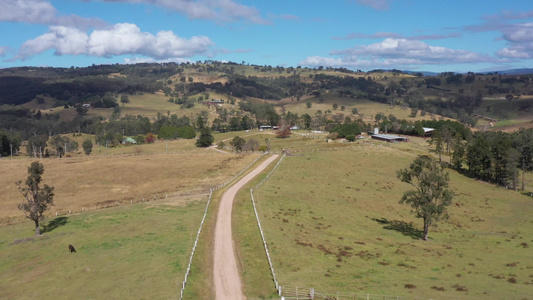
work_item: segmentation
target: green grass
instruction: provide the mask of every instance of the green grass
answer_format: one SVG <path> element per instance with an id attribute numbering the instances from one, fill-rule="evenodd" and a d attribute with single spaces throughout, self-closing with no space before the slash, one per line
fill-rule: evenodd
<path id="1" fill-rule="evenodd" d="M 40 237 L 33 237 L 33 226 L 29 222 L 0 227 L 0 298 L 7 299 L 173 299 L 178 297 L 197 229 L 207 200 L 204 196 L 201 201 L 188 201 L 178 205 L 168 205 L 164 202 L 160 201 L 115 208 L 54 219 L 58 225 Z M 69 253 L 67 247 L 70 243 L 76 247 L 77 253 Z M 32 239 L 16 244 L 12 242 L 24 238 Z"/>
<path id="2" fill-rule="evenodd" d="M 527 247 L 533 244 L 533 235 L 531 198 L 490 184 L 473 180 L 451 171 L 451 188 L 455 193 L 454 204 L 448 209 L 452 218 L 431 229 L 428 242 L 419 240 L 422 221 L 411 216 L 409 207 L 397 203 L 409 186 L 396 179 L 396 171 L 409 165 L 417 151 L 400 151 L 396 144 L 392 147 L 367 147 L 363 149 L 306 153 L 302 156 L 287 156 L 274 174 L 256 193 L 262 224 L 267 238 L 278 280 L 281 284 L 304 287 L 312 287 L 321 292 L 345 291 L 429 298 L 457 298 L 480 299 L 528 298 L 533 292 L 533 263 Z M 240 250 L 247 290 L 257 291 L 257 295 L 270 296 L 273 288 L 272 280 L 264 272 L 266 260 L 262 247 L 252 232 L 258 229 L 249 214 L 241 211 L 234 213 L 242 218 L 234 221 L 243 227 L 235 235 Z M 236 210 L 250 211 L 249 205 L 244 202 L 236 206 Z M 407 289 L 404 285 L 416 285 L 414 289 Z M 260 284 L 267 287 L 258 290 Z M 262 272 L 246 271 L 256 269 Z"/>

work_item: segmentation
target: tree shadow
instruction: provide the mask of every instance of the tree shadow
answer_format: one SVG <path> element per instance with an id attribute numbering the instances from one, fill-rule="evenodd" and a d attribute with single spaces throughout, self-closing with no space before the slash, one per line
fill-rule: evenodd
<path id="1" fill-rule="evenodd" d="M 66 225 L 68 222 L 68 217 L 58 217 L 48 222 L 48 224 L 44 225 L 43 228 L 42 233 L 45 233 L 50 232 L 54 230 L 59 227 Z"/>
<path id="2" fill-rule="evenodd" d="M 406 236 L 408 236 L 414 239 L 421 239 L 423 236 L 423 231 L 415 228 L 412 224 L 413 223 L 408 223 L 403 221 L 395 220 L 388 220 L 384 218 L 379 219 L 373 218 L 372 219 L 372 220 L 384 225 L 384 229 L 397 231 L 401 233 Z"/>

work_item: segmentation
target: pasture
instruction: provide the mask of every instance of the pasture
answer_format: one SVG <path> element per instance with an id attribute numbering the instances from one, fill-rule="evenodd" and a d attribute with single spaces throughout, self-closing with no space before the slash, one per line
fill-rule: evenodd
<path id="1" fill-rule="evenodd" d="M 43 236 L 34 238 L 31 223 L 21 223 L 0 227 L 0 298 L 7 299 L 177 299 L 179 294 L 191 250 L 207 199 L 207 194 L 171 200 L 161 200 L 48 219 Z M 76 247 L 76 253 L 69 253 L 68 244 Z"/>
<path id="2" fill-rule="evenodd" d="M 454 203 L 449 209 L 451 217 L 430 230 L 430 241 L 426 242 L 419 240 L 423 222 L 410 214 L 410 208 L 398 203 L 403 192 L 411 187 L 396 179 L 396 171 L 409 165 L 417 151 L 406 151 L 393 147 L 363 147 L 359 149 L 304 153 L 300 156 L 287 156 L 273 175 L 255 194 L 261 221 L 267 240 L 279 284 L 303 287 L 314 287 L 317 291 L 334 296 L 336 291 L 438 299 L 530 299 L 533 294 L 533 260 L 529 248 L 533 243 L 532 199 L 519 193 L 467 178 L 450 170 L 450 187 L 455 193 Z M 235 208 L 236 237 L 248 296 L 269 298 L 276 295 L 269 271 L 250 202 L 249 189 L 242 192 Z"/>
<path id="3" fill-rule="evenodd" d="M 207 149 L 196 149 L 191 151 L 183 151 L 175 153 L 142 155 L 119 155 L 81 156 L 61 159 L 51 158 L 40 160 L 44 167 L 43 183 L 55 187 L 55 204 L 48 213 L 50 216 L 71 212 L 87 211 L 105 207 L 142 202 L 143 198 L 153 200 L 173 195 L 205 190 L 227 181 L 255 159 L 260 154 L 245 154 L 223 153 Z M 15 182 L 19 180 L 25 181 L 28 167 L 34 159 L 5 159 L 0 161 L 0 196 L 0 223 L 14 223 L 23 219 L 22 211 L 18 210 L 17 205 L 23 199 L 16 189 Z"/>
<path id="4" fill-rule="evenodd" d="M 431 118 L 430 113 L 423 116 L 419 112 L 415 118 L 410 117 L 411 111 L 410 109 L 402 109 L 399 104 L 392 107 L 388 104 L 379 103 L 364 99 L 355 99 L 347 97 L 340 97 L 330 94 L 320 96 L 323 98 L 324 102 L 320 103 L 319 97 L 316 97 L 305 100 L 288 102 L 285 106 L 286 110 L 301 115 L 306 113 L 313 117 L 319 109 L 323 114 L 327 110 L 331 110 L 333 115 L 338 114 L 343 114 L 350 117 L 353 120 L 361 118 L 365 123 L 372 123 L 376 120 L 374 118 L 378 113 L 382 113 L 387 117 L 391 114 L 395 116 L 399 119 L 404 119 L 412 121 L 423 120 L 430 120 Z M 352 112 L 353 107 L 357 109 L 358 113 L 354 115 Z M 308 100 L 312 104 L 311 108 L 307 108 L 307 104 Z M 332 106 L 332 105 L 337 103 L 338 107 L 335 111 Z M 345 106 L 345 111 L 341 110 L 341 106 Z"/>

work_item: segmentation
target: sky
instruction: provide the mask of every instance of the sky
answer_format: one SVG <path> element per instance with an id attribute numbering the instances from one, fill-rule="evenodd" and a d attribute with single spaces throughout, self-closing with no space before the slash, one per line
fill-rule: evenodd
<path id="1" fill-rule="evenodd" d="M 0 68 L 25 66 L 80 67 L 102 64 L 149 62 L 192 62 L 209 60 L 243 62 L 256 65 L 318 67 L 342 67 L 355 70 L 392 69 L 439 72 L 483 72 L 521 68 L 533 68 L 533 0 L 527 0 L 254 0 L 0 0 Z"/>

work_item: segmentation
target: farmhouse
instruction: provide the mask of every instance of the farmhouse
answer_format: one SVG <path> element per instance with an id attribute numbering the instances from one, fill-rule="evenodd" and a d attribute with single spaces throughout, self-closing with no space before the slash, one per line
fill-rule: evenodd
<path id="1" fill-rule="evenodd" d="M 408 140 L 408 138 L 402 137 L 397 135 L 381 134 L 374 134 L 370 137 L 373 139 L 389 142 L 407 142 Z"/>
<path id="2" fill-rule="evenodd" d="M 261 126 L 260 127 L 260 131 L 271 129 L 272 129 L 272 126 L 270 125 L 263 125 Z"/>

